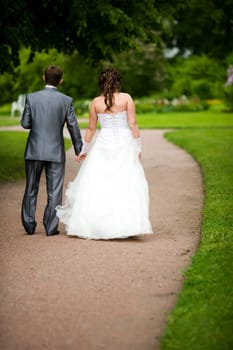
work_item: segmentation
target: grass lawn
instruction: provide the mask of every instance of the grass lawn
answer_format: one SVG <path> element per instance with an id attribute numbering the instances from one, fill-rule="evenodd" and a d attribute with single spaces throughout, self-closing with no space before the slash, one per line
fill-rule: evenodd
<path id="1" fill-rule="evenodd" d="M 226 113 L 216 110 L 207 110 L 209 111 L 193 112 L 184 112 L 176 113 L 178 112 L 170 113 L 148 114 L 142 114 L 137 116 L 139 127 L 144 128 L 174 128 L 201 127 L 224 126 L 233 126 L 233 113 Z"/>
<path id="2" fill-rule="evenodd" d="M 19 117 L 2 116 L 0 114 L 0 127 L 11 126 L 19 126 L 21 118 Z M 82 128 L 86 128 L 88 124 L 88 120 L 87 118 L 87 122 L 83 122 L 79 123 L 80 127 Z"/>
<path id="3" fill-rule="evenodd" d="M 5 116 L 1 116 L 0 114 L 0 127 L 3 126 L 11 126 L 20 125 L 20 117 L 15 117 Z"/>
<path id="4" fill-rule="evenodd" d="M 167 139 L 186 149 L 199 163 L 203 172 L 205 187 L 205 198 L 203 215 L 202 236 L 199 249 L 193 259 L 192 264 L 185 274 L 185 282 L 176 306 L 169 318 L 168 326 L 162 339 L 162 350 L 233 350 L 233 158 L 232 154 L 233 146 L 233 128 L 206 128 L 204 129 L 186 129 L 166 134 Z"/>
<path id="5" fill-rule="evenodd" d="M 175 128 L 200 127 L 223 126 L 233 126 L 233 113 L 225 113 L 218 109 L 213 107 L 206 111 L 196 112 L 181 112 L 159 113 L 138 114 L 137 117 L 138 124 L 140 128 Z M 15 125 L 19 125 L 20 121 L 19 117 L 12 118 L 8 116 L 0 116 L 0 126 Z M 81 128 L 86 128 L 88 124 L 88 118 L 86 118 L 87 122 L 83 121 L 79 123 Z"/>
<path id="6" fill-rule="evenodd" d="M 24 132 L 13 132 L 0 131 L 0 156 L 1 162 L 0 181 L 10 181 L 25 177 L 24 176 L 24 152 L 27 138 L 28 134 Z M 70 148 L 71 142 L 67 139 L 65 139 L 65 144 L 66 148 Z"/>
<path id="7" fill-rule="evenodd" d="M 197 112 L 181 112 L 159 113 L 153 113 L 137 114 L 137 120 L 139 127 L 143 129 L 164 128 L 186 128 L 201 127 L 224 126 L 233 126 L 233 113 L 229 113 L 223 112 L 224 106 L 223 105 L 219 106 L 210 106 L 209 110 Z M 86 128 L 88 123 L 82 122 L 80 124 L 81 127 Z"/>

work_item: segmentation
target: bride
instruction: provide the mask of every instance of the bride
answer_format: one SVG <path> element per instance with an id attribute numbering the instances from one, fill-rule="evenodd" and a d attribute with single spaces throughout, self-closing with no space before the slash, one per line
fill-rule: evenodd
<path id="1" fill-rule="evenodd" d="M 68 186 L 66 192 L 65 205 L 56 208 L 58 217 L 66 226 L 67 234 L 87 239 L 108 239 L 123 238 L 152 233 L 152 228 L 148 217 L 149 213 L 149 200 L 148 185 L 141 162 L 141 142 L 139 130 L 136 121 L 134 102 L 129 94 L 120 92 L 120 74 L 114 69 L 106 69 L 99 75 L 99 85 L 102 94 L 94 99 L 90 105 L 89 125 L 85 135 L 82 151 L 77 158 L 78 162 L 85 159 L 76 178 Z M 99 121 L 101 129 L 95 141 L 91 144 L 96 129 L 97 121 Z"/>

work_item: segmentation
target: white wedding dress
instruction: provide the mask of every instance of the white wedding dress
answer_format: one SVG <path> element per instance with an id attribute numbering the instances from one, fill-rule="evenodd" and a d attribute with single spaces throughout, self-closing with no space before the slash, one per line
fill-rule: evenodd
<path id="1" fill-rule="evenodd" d="M 136 142 L 128 125 L 127 112 L 124 111 L 113 114 L 98 114 L 101 129 L 95 141 L 81 167 L 77 176 L 73 182 L 69 183 L 66 192 L 65 205 L 57 208 L 57 215 L 66 226 L 66 230 L 68 235 L 76 236 L 87 239 L 105 239 L 124 238 L 144 234 L 152 234 L 152 228 L 149 219 L 149 201 L 148 184 L 144 174 L 144 170 L 138 157 L 138 152 Z"/>

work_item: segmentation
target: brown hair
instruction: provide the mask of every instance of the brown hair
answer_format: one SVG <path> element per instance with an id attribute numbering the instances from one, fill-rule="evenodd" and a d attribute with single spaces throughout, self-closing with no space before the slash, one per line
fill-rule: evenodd
<path id="1" fill-rule="evenodd" d="M 112 68 L 109 68 L 102 71 L 99 76 L 99 86 L 101 91 L 105 98 L 104 101 L 106 105 L 106 110 L 108 109 L 110 110 L 113 104 L 114 96 L 113 97 L 114 92 L 119 92 L 121 87 L 120 82 L 120 78 L 121 80 L 120 74 L 117 70 Z"/>
<path id="2" fill-rule="evenodd" d="M 45 83 L 48 84 L 55 86 L 57 86 L 62 78 L 63 74 L 63 72 L 60 67 L 51 65 L 45 69 L 44 75 L 45 79 Z"/>

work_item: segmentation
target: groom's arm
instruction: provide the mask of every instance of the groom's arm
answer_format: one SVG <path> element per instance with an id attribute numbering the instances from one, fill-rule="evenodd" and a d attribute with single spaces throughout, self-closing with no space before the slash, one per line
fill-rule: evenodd
<path id="1" fill-rule="evenodd" d="M 27 95 L 25 105 L 23 113 L 21 120 L 21 126 L 26 129 L 31 129 L 31 110 L 28 99 L 28 97 Z"/>
<path id="2" fill-rule="evenodd" d="M 68 106 L 66 117 L 66 121 L 67 127 L 69 131 L 73 145 L 75 150 L 75 154 L 77 155 L 81 152 L 82 144 L 82 138 L 80 130 L 78 124 L 74 109 L 72 99 L 71 99 Z"/>

